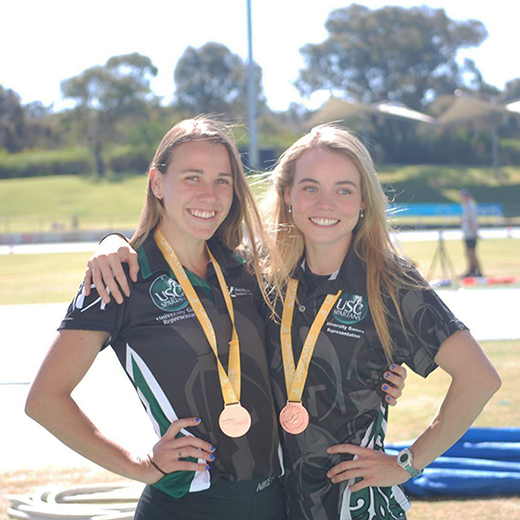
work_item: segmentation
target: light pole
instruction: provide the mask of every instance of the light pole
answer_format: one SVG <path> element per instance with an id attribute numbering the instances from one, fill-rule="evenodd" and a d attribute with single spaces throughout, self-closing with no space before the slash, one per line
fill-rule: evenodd
<path id="1" fill-rule="evenodd" d="M 249 163 L 251 169 L 258 168 L 259 164 L 259 158 L 257 136 L 257 104 L 255 88 L 254 73 L 253 47 L 252 40 L 252 17 L 251 0 L 247 0 L 247 17 L 248 39 L 248 71 L 247 94 L 247 104 L 249 135 Z"/>

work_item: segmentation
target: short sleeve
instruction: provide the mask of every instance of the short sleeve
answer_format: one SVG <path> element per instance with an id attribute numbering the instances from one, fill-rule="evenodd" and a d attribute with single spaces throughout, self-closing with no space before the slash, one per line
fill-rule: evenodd
<path id="1" fill-rule="evenodd" d="M 101 331 L 109 333 L 110 337 L 102 348 L 105 348 L 121 331 L 124 327 L 125 318 L 124 320 L 125 312 L 129 305 L 129 299 L 126 297 L 122 305 L 118 305 L 112 297 L 109 304 L 105 304 L 92 283 L 90 296 L 86 296 L 84 284 L 82 283 L 76 295 L 68 308 L 65 316 L 57 330 L 78 330 Z"/>
<path id="2" fill-rule="evenodd" d="M 450 310 L 433 290 L 429 289 L 405 290 L 401 295 L 400 303 L 405 327 L 403 328 L 399 319 L 395 318 L 392 334 L 394 341 L 394 360 L 399 363 L 405 363 L 415 372 L 425 377 L 438 367 L 434 359 L 442 343 L 457 331 L 462 330 L 467 330 L 466 326 L 454 316 Z"/>

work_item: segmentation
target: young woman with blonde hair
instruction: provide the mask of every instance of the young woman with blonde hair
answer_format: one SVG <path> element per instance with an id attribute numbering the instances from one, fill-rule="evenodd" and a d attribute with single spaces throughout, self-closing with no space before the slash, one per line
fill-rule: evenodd
<path id="1" fill-rule="evenodd" d="M 500 377 L 477 342 L 410 265 L 400 258 L 391 243 L 385 212 L 386 198 L 379 183 L 369 153 L 359 140 L 344 128 L 322 124 L 300 139 L 282 155 L 273 174 L 267 206 L 279 256 L 273 258 L 270 276 L 283 287 L 283 304 L 278 307 L 282 325 L 272 322 L 267 329 L 267 346 L 275 401 L 280 412 L 289 520 L 362 520 L 405 518 L 409 503 L 399 485 L 414 476 L 460 438 L 500 386 Z M 381 396 L 380 375 L 390 363 L 405 363 L 424 378 L 439 365 L 453 379 L 441 407 L 432 422 L 411 447 L 396 458 L 383 453 L 388 409 Z"/>

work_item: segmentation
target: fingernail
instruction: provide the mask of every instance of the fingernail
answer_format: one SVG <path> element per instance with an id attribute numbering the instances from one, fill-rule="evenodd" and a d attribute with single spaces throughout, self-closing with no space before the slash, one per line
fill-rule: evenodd
<path id="1" fill-rule="evenodd" d="M 390 379 L 390 373 L 385 373 L 384 377 L 388 379 L 389 377 Z"/>
<path id="2" fill-rule="evenodd" d="M 214 455 L 210 455 L 210 460 L 214 460 L 215 458 L 215 456 Z"/>
<path id="3" fill-rule="evenodd" d="M 386 396 L 386 400 L 389 401 L 391 400 L 391 397 L 390 396 Z"/>
<path id="4" fill-rule="evenodd" d="M 214 446 L 210 446 L 210 451 L 213 451 L 211 452 L 215 451 L 215 447 Z"/>
<path id="5" fill-rule="evenodd" d="M 387 391 L 388 390 L 388 386 L 387 385 L 383 385 L 383 387 L 382 387 L 384 391 Z"/>
<path id="6" fill-rule="evenodd" d="M 194 417 L 194 421 L 197 423 L 200 423 L 201 421 L 201 419 L 197 417 L 195 419 Z"/>
<path id="7" fill-rule="evenodd" d="M 396 369 L 396 365 L 392 364 L 394 365 L 391 365 L 391 369 L 394 370 Z"/>
<path id="8" fill-rule="evenodd" d="M 208 470 L 210 470 L 210 466 L 208 465 L 206 465 L 206 470 L 210 471 Z"/>

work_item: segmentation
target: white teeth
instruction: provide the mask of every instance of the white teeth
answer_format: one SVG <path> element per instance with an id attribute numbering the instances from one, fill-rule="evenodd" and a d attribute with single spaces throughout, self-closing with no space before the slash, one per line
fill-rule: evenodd
<path id="1" fill-rule="evenodd" d="M 338 219 L 322 218 L 318 218 L 314 217 L 309 219 L 315 224 L 322 226 L 331 226 L 335 224 L 340 221 Z"/>
<path id="2" fill-rule="evenodd" d="M 208 211 L 191 209 L 188 211 L 194 216 L 204 219 L 209 219 L 214 217 L 216 213 L 215 211 Z"/>

